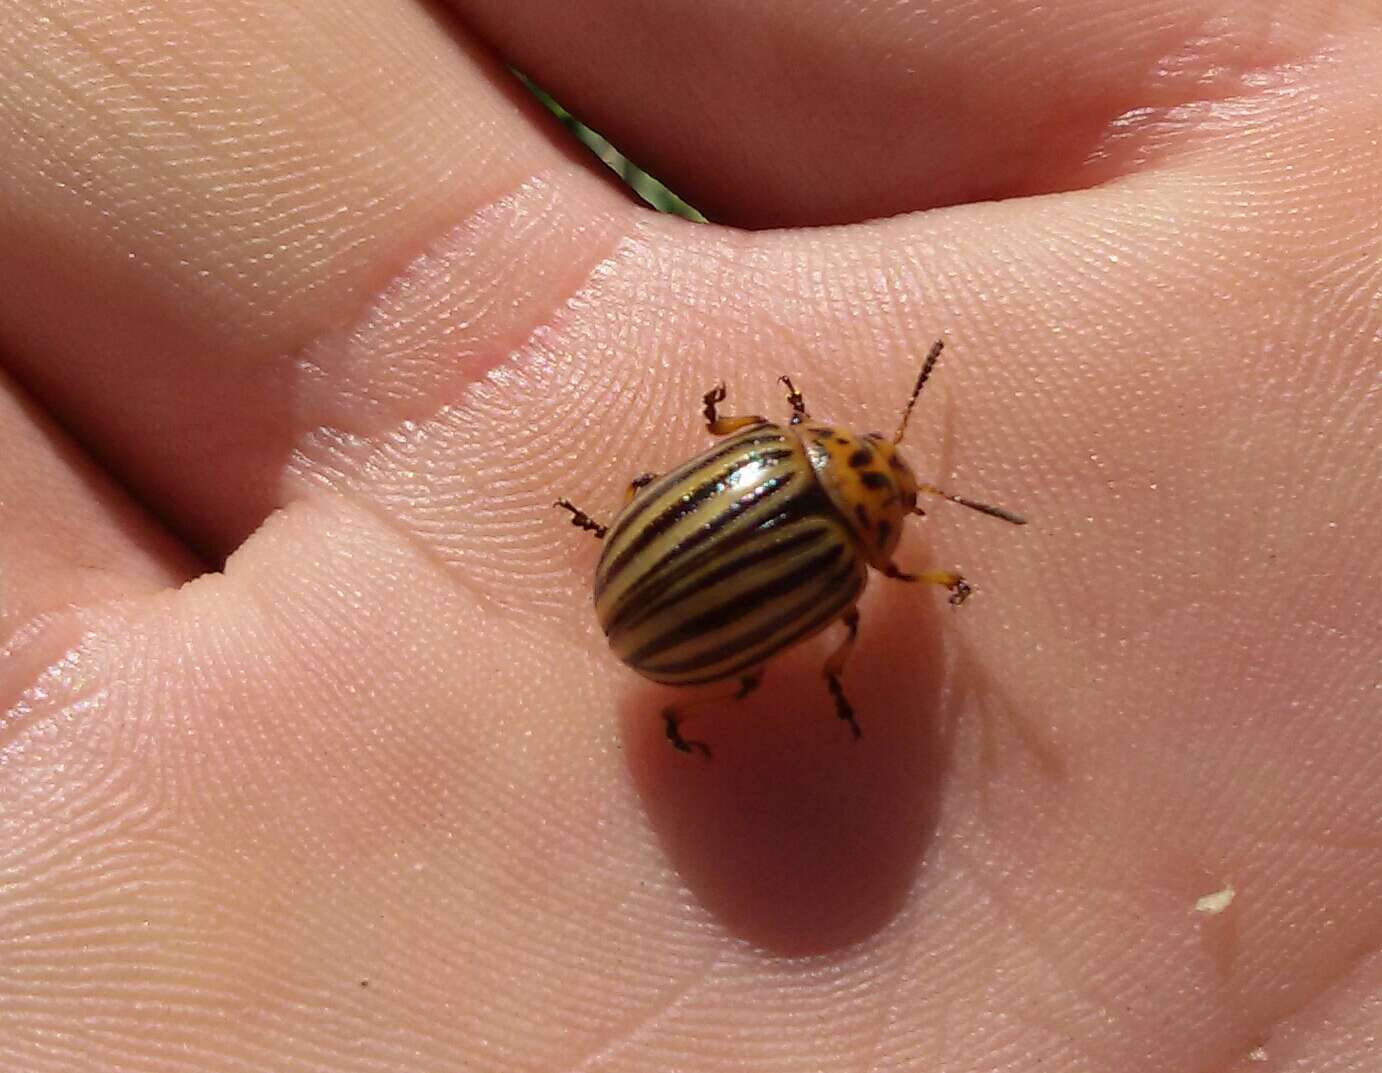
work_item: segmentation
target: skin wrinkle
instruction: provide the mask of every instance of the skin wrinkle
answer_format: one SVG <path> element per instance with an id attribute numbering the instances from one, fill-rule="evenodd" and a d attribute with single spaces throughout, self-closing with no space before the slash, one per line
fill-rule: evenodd
<path id="1" fill-rule="evenodd" d="M 79 657 L 83 639 L 80 632 L 81 609 L 69 607 L 59 611 L 50 611 L 27 623 L 20 634 L 10 639 L 0 657 L 0 664 L 4 669 L 0 681 L 0 771 L 11 757 L 10 747 L 16 745 L 30 721 L 34 711 L 45 700 L 41 687 L 44 680 Z M 81 700 L 98 689 L 94 686 L 76 699 Z M 120 602 L 112 599 L 105 606 Z"/>
<path id="2" fill-rule="evenodd" d="M 20 37 L 35 43 L 10 61 L 30 68 L 29 107 L 16 125 L 30 145 L 30 176 L 20 173 L 20 208 L 31 205 L 28 221 L 75 194 L 90 211 L 68 210 L 87 234 L 70 252 L 95 254 L 112 278 L 98 281 L 104 297 L 119 292 L 117 276 L 139 267 L 131 283 L 174 300 L 163 314 L 147 295 L 96 305 L 117 322 L 112 348 L 165 338 L 202 354 L 228 339 L 220 364 L 263 368 L 310 349 L 314 337 L 333 323 L 330 314 L 300 319 L 306 339 L 294 340 L 289 305 L 308 312 L 376 300 L 371 288 L 396 271 L 390 255 L 417 241 L 408 231 L 429 235 L 458 193 L 495 197 L 512 180 L 519 152 L 541 142 L 536 134 L 511 138 L 491 152 L 444 155 L 423 138 L 471 112 L 501 128 L 510 113 L 492 120 L 493 90 L 522 117 L 540 112 L 490 59 L 475 65 L 481 108 L 445 91 L 456 79 L 424 77 L 422 103 L 437 97 L 436 115 L 422 114 L 416 93 L 402 113 L 386 106 L 415 79 L 403 66 L 368 101 L 357 86 L 339 86 L 340 63 L 289 63 L 303 42 L 275 40 L 277 15 L 241 27 L 233 15 L 254 9 L 244 4 L 229 16 L 218 8 L 106 10 L 84 15 L 65 8 L 59 16 L 79 24 L 74 32 L 17 14 Z M 245 439 L 255 442 L 263 469 L 232 485 L 219 504 L 207 505 L 194 493 L 168 513 L 184 536 L 192 534 L 218 559 L 267 513 L 281 462 L 275 436 L 288 416 L 273 401 L 291 397 L 295 385 L 257 381 L 251 376 L 211 387 L 211 395 L 269 397 L 240 432 L 223 426 L 212 399 L 196 399 L 192 373 L 153 383 L 151 407 L 177 395 L 210 412 L 208 421 L 182 420 L 239 449 Z M 84 422 L 96 399 L 62 400 L 63 386 L 32 353 L 25 356 L 25 379 L 99 457 L 129 421 Z M 113 468 L 153 472 L 139 484 L 145 506 L 168 494 L 170 462 L 154 453 L 122 458 L 117 447 Z M 420 140 L 419 154 L 438 183 L 388 183 L 390 144 L 405 157 Z M 556 154 L 521 161 L 532 173 L 575 174 L 590 166 L 560 145 Z M 183 56 L 161 57 L 162 38 L 184 40 L 189 15 L 206 16 L 206 27 Z M 65 334 L 19 316 L 17 324 L 35 351 Z M 401 30 L 384 36 L 390 58 L 405 55 L 419 28 L 406 19 Z M 249 58 L 259 57 L 269 72 L 255 81 L 263 93 L 242 93 Z M 421 17 L 435 59 L 437 43 L 456 45 L 433 16 Z M 239 297 L 256 309 L 222 326 L 216 320 Z M 275 109 L 295 91 L 308 114 L 295 120 Z M 39 124 L 45 107 L 73 119 L 45 135 Z M 194 444 L 193 429 L 169 422 L 174 450 Z M 345 143 L 333 158 L 314 160 L 318 137 Z M 307 21 L 284 9 L 292 38 L 305 38 Z M 108 147 L 92 131 L 129 130 Z M 19 234 L 14 258 L 43 238 Z M 214 469 L 225 451 L 189 462 Z M 152 245 L 155 255 L 121 260 L 144 244 Z M 202 527 L 234 530 L 222 539 L 195 531 Z M 213 226 L 217 242 L 202 241 Z"/>
<path id="3" fill-rule="evenodd" d="M 863 1048 L 860 1073 L 871 1073 L 882 1068 L 881 1061 L 884 1045 L 893 1026 L 896 1009 L 896 1000 L 904 984 L 905 968 L 911 962 L 919 940 L 920 930 L 912 927 L 893 960 L 891 976 L 885 991 L 877 997 L 877 1025 L 869 1045 Z M 907 911 L 906 916 L 913 915 Z"/>
<path id="4" fill-rule="evenodd" d="M 998 884 L 988 882 L 981 870 L 972 867 L 967 870 L 968 877 L 986 895 L 989 902 L 1000 911 L 1005 922 L 1023 937 L 1027 951 L 1059 981 L 1066 987 L 1068 995 L 1080 1000 L 1086 1012 L 1106 1009 L 1111 1003 L 1092 990 L 1090 981 L 1081 975 L 1078 969 L 1065 963 L 1067 959 L 1062 956 L 1064 936 L 1054 933 L 1048 940 L 1041 937 L 1042 926 L 1018 907 L 1018 899 L 1005 895 Z M 1119 1056 L 1111 1043 L 1098 1054 L 1099 1062 L 1095 1068 L 1117 1069 Z M 1088 1057 L 1096 1051 L 1093 1038 L 1080 1039 L 1083 1054 Z M 1037 1006 L 1043 1015 L 1043 1027 L 1050 1028 L 1045 1007 Z M 960 846 L 955 846 L 956 855 L 963 860 L 966 855 Z"/>
<path id="5" fill-rule="evenodd" d="M 1280 1063 L 1279 1068 L 1307 1073 L 1325 1067 L 1333 1073 L 1353 1073 L 1366 1067 L 1360 1064 L 1336 1065 L 1330 1059 L 1338 1060 L 1349 1057 L 1326 1052 L 1329 1056 L 1320 1062 L 1301 1057 L 1301 1041 L 1293 1031 L 1297 1022 L 1318 1015 L 1325 1034 L 1339 1021 L 1350 1026 L 1360 1018 L 1352 1009 L 1335 1015 L 1333 994 L 1328 992 L 1314 997 L 1292 1016 L 1282 1018 L 1272 1026 L 1272 1035 L 1255 1041 L 1254 1045 L 1264 1048 L 1270 1059 Z M 1358 980 L 1342 979 L 1334 990 L 1347 990 L 1352 983 L 1362 983 L 1365 988 L 1374 976 L 1382 982 L 1382 961 L 1375 950 L 1371 958 L 1360 961 L 1355 967 Z M 1249 1073 L 1264 1067 L 1251 1058 L 1251 1046 L 1242 1059 L 1243 1065 L 1232 1065 L 1232 1073 Z M 1375 1025 L 1360 1025 L 1353 1030 L 1375 1037 Z M 1379 1007 L 1382 990 L 1373 988 L 1372 1008 Z M 1367 1046 L 1353 1034 L 1351 1041 L 1359 1054 Z M 1215 1067 L 1207 1073 L 1220 1073 L 1221 1067 Z M 1284 1058 L 1280 1057 L 1283 1050 L 1291 1052 Z M 1360 1013 L 1367 1016 L 1367 1006 Z M 1310 1054 L 1308 1043 L 1304 1050 Z M 1278 1068 L 1268 1064 L 1267 1069 Z"/>
<path id="6" fill-rule="evenodd" d="M 393 533 L 436 572 L 441 584 L 461 589 L 474 599 L 477 612 L 504 618 L 520 617 L 515 609 L 499 601 L 489 592 L 469 579 L 432 544 L 381 504 L 372 502 L 366 493 L 348 488 L 331 488 L 323 494 L 335 499 L 369 516 Z M 561 624 L 549 622 L 545 619 L 536 619 L 553 641 L 562 635 Z M 275 513 L 291 509 L 291 503 Z"/>
<path id="7" fill-rule="evenodd" d="M 497 347 L 487 338 L 465 338 L 465 349 L 473 354 L 495 349 L 508 353 L 488 362 L 468 362 L 463 377 L 446 382 L 446 395 L 438 398 L 434 384 L 413 390 L 411 401 L 390 395 L 388 414 L 391 423 L 383 426 L 352 413 L 332 413 L 327 420 L 304 422 L 303 444 L 319 433 L 338 433 L 354 438 L 387 438 L 406 425 L 425 425 L 429 417 L 464 409 L 464 391 L 470 385 L 485 379 L 504 363 L 518 363 L 538 335 L 555 327 L 566 313 L 592 292 L 594 283 L 625 260 L 633 236 L 630 226 L 620 226 L 587 254 L 572 283 L 552 293 L 520 325 L 500 324 L 491 330 L 499 337 L 519 331 L 515 342 Z M 561 171 L 551 167 L 538 172 L 470 210 L 463 221 L 442 229 L 439 235 L 413 243 L 413 254 L 402 253 L 391 259 L 399 268 L 382 271 L 380 280 L 361 301 L 357 315 L 346 325 L 330 327 L 323 335 L 298 347 L 292 361 L 311 381 L 325 381 L 336 393 L 332 396 L 340 402 L 339 388 L 332 385 L 331 352 L 370 348 L 369 333 L 382 306 L 405 305 L 421 273 L 449 274 L 452 262 L 467 262 L 475 253 L 470 247 L 452 248 L 452 239 L 472 235 L 487 244 L 492 240 L 486 220 L 503 207 L 523 198 L 526 192 L 560 177 Z M 372 378 L 367 377 L 363 393 L 368 409 L 376 409 Z M 431 288 L 425 284 L 417 288 L 430 297 Z M 444 350 L 454 349 L 449 339 L 442 344 Z M 488 320 L 483 310 L 475 319 Z"/>
<path id="8" fill-rule="evenodd" d="M 1327 40 L 1317 48 L 1277 62 L 1259 66 L 1245 65 L 1238 79 L 1226 83 L 1219 79 L 1199 93 L 1176 95 L 1166 102 L 1148 103 L 1145 98 L 1138 98 L 1138 103 L 1109 120 L 1104 134 L 1091 148 L 1078 170 L 1098 169 L 1093 186 L 1153 172 L 1176 162 L 1179 140 L 1195 130 L 1207 129 L 1224 119 L 1227 110 L 1300 94 L 1299 85 L 1329 67 L 1348 61 L 1345 43 Z M 1246 132 L 1239 128 L 1235 131 L 1241 139 Z"/>
<path id="9" fill-rule="evenodd" d="M 1064 969 L 1062 959 L 1049 944 L 1039 940 L 1042 925 L 1029 921 L 1018 908 L 1018 902 L 1001 891 L 1001 885 L 987 882 L 975 859 L 968 854 L 963 844 L 956 843 L 949 849 L 957 858 L 968 863 L 966 874 L 983 890 L 994 905 L 1003 907 L 1005 916 L 1025 937 L 1028 948 L 1039 955 L 1042 962 L 1052 969 L 1071 995 L 1084 994 L 1090 1010 L 1104 1008 L 1111 1004 L 1094 993 L 1085 994 L 1084 980 Z M 1243 1033 L 1249 1041 L 1244 1046 L 1245 1051 L 1256 1045 L 1256 1041 L 1269 1038 L 1279 1025 L 1290 1020 L 1317 1003 L 1327 1003 L 1331 993 L 1346 988 L 1355 969 L 1382 950 L 1382 931 L 1377 937 L 1361 945 L 1351 958 L 1331 973 L 1323 986 L 1255 1023 Z M 1202 1068 L 1204 1073 L 1211 1073 L 1222 1068 L 1222 1063 L 1216 1060 Z M 1192 935 L 1198 923 L 1187 915 L 1187 936 Z M 1115 1068 L 1107 1063 L 1116 1055 L 1106 1054 L 1102 1056 L 1105 1068 Z"/>
<path id="10" fill-rule="evenodd" d="M 424 533 L 395 514 L 386 504 L 376 502 L 365 489 L 352 490 L 353 476 L 368 467 L 368 457 L 392 436 L 408 432 L 408 440 L 430 427 L 440 430 L 466 427 L 468 402 L 463 398 L 456 402 L 442 404 L 431 411 L 430 421 L 403 413 L 393 428 L 372 430 L 365 438 L 365 456 L 353 466 L 330 466 L 311 441 L 316 437 L 342 435 L 356 440 L 360 434 L 332 425 L 322 425 L 307 432 L 285 470 L 285 484 L 289 497 L 315 495 L 314 489 L 327 488 L 382 522 L 438 569 L 445 582 L 462 586 L 485 611 L 507 618 L 533 618 L 468 577 Z M 545 331 L 554 329 L 566 312 L 591 297 L 605 279 L 629 261 L 642 255 L 643 242 L 624 232 L 606 255 L 596 259 L 584 273 L 580 286 L 552 298 L 547 304 L 547 314 L 528 322 L 522 342 L 510 348 L 505 364 L 512 368 L 528 364 L 540 378 L 543 364 L 530 344 Z M 544 631 L 556 639 L 563 625 L 538 616 Z M 497 365 L 472 378 L 472 385 L 493 374 Z M 465 231 L 469 225 L 461 224 L 447 235 Z M 396 278 L 406 284 L 407 272 Z M 394 286 L 391 279 L 384 289 Z M 339 481 L 332 473 L 342 474 Z"/>
<path id="11" fill-rule="evenodd" d="M 83 55 L 103 65 L 112 77 L 112 84 L 139 94 L 176 129 L 182 132 L 188 145 L 200 144 L 210 130 L 220 133 L 220 128 L 204 122 L 200 124 L 187 118 L 182 108 L 168 106 L 166 86 L 161 86 L 156 78 L 142 78 L 140 65 L 121 64 L 98 46 L 102 38 L 80 32 L 73 20 L 65 20 L 68 35 L 80 44 Z M 291 190 L 281 175 L 262 175 L 256 170 L 247 175 L 238 167 L 232 172 L 226 185 L 212 188 L 223 197 L 215 212 L 205 211 L 204 216 L 231 214 L 231 220 L 241 216 L 261 230 L 265 222 L 303 211 L 286 204 L 281 216 L 272 211 L 273 200 L 254 199 L 252 207 L 246 207 L 244 196 L 236 196 L 236 184 L 240 182 L 262 196 L 266 187 L 284 183 L 283 200 L 288 201 Z M 361 127 L 371 127 L 372 114 L 355 96 L 341 93 L 336 85 L 322 79 L 321 72 L 313 66 L 282 63 L 275 67 L 275 72 L 290 72 L 293 79 L 306 84 L 313 99 L 330 102 L 334 119 L 338 112 Z M 187 204 L 195 204 L 196 198 L 187 195 L 206 193 L 203 188 L 182 185 L 183 168 L 159 170 L 160 188 L 180 189 Z M 332 218 L 346 220 L 363 206 L 357 205 L 352 208 L 341 206 L 322 207 L 327 216 L 307 219 L 315 223 Z M 275 32 L 271 29 L 257 38 L 266 54 L 275 54 Z M 130 109 L 123 107 L 89 115 L 107 121 L 128 115 Z M 252 154 L 230 154 L 230 159 L 241 163 L 257 161 L 264 154 L 262 145 Z M 159 166 L 168 158 L 160 154 L 138 153 L 139 162 L 146 166 L 151 158 Z M 261 130 L 260 115 L 256 112 L 247 117 L 234 116 L 241 122 Z M 482 205 L 506 196 L 503 191 L 493 193 L 482 191 Z M 380 255 L 375 261 L 381 270 L 389 272 L 388 265 L 398 259 Z M 405 236 L 400 243 L 404 249 L 421 244 L 417 238 Z M 256 289 L 267 292 L 274 289 L 273 279 L 258 282 Z M 366 283 L 362 303 L 371 301 L 378 288 L 372 290 Z M 366 207 L 373 208 L 382 201 L 384 194 L 380 190 Z M 241 24 L 248 35 L 255 32 L 253 21 Z M 250 259 L 247 266 L 257 267 L 263 263 L 262 256 Z M 322 281 L 318 278 L 305 286 L 314 290 Z M 438 97 L 441 93 L 429 81 L 429 90 Z M 205 153 L 206 161 L 218 159 L 214 154 Z M 271 147 L 281 151 L 281 143 L 273 141 Z M 136 133 L 143 123 L 130 124 Z M 292 17 L 291 8 L 283 10 L 286 16 Z M 246 271 L 241 276 L 263 275 Z"/>
<path id="12" fill-rule="evenodd" d="M 158 175 L 159 205 L 167 201 L 169 190 L 182 195 L 173 202 L 182 205 L 197 205 L 199 196 L 209 192 L 202 181 L 206 176 L 194 170 L 190 182 L 185 166 L 167 167 L 169 159 L 164 153 L 144 151 L 151 147 L 137 145 L 128 151 L 125 143 L 101 146 L 104 155 L 121 154 L 125 164 L 117 172 L 123 174 L 137 170 L 133 165 L 151 169 Z M 182 111 L 154 96 L 157 84 L 150 79 L 147 89 L 137 70 L 127 71 L 98 48 L 69 21 L 67 34 L 81 46 L 82 55 L 102 65 L 112 77 L 111 85 L 139 94 L 163 115 L 168 125 L 186 135 L 186 144 L 197 146 L 206 132 L 184 118 Z M 236 196 L 237 188 L 262 194 L 265 182 L 279 182 L 278 178 L 245 177 L 237 171 L 225 181 L 211 188 L 219 197 L 216 210 L 204 210 L 197 214 L 202 224 L 213 215 L 228 218 L 230 231 L 242 230 L 241 219 L 252 219 L 256 227 L 286 216 L 294 209 L 286 205 L 281 215 L 263 211 L 273 205 L 272 201 L 246 209 L 244 196 Z M 122 97 L 119 108 L 86 106 L 87 97 L 54 75 L 47 83 L 63 95 L 69 105 L 89 117 L 88 126 L 104 126 L 127 117 L 130 110 Z M 175 292 L 186 288 L 179 264 L 160 269 L 157 261 L 141 260 L 141 267 L 161 272 L 161 281 Z M 307 217 L 318 229 L 326 219 L 345 219 L 348 214 L 345 208 L 332 208 L 325 217 Z M 83 203 L 119 224 L 120 214 L 109 213 L 94 200 L 87 197 Z M 62 178 L 52 177 L 53 185 L 77 189 L 64 172 Z M 175 223 L 155 225 L 159 234 L 167 235 L 176 227 Z M 69 167 L 83 154 L 74 151 L 62 162 Z M 257 289 L 265 292 L 274 290 L 272 280 L 265 280 Z M 147 216 L 152 198 L 140 202 L 142 214 Z M 199 153 L 197 161 L 213 161 L 213 154 Z M 207 272 L 223 270 L 225 265 L 208 265 Z M 142 124 L 132 123 L 130 133 L 135 136 Z M 133 249 L 137 244 L 132 233 L 128 243 Z M 262 257 L 252 259 L 249 264 L 262 263 Z M 179 158 L 174 161 L 183 166 L 189 161 Z M 40 64 L 38 70 L 45 73 L 49 68 Z M 231 155 L 232 160 L 249 159 Z M 249 273 L 240 272 L 242 281 Z"/>
<path id="13" fill-rule="evenodd" d="M 1279 1029 L 1312 1008 L 1318 1006 L 1328 1006 L 1333 993 L 1344 990 L 1348 987 L 1355 972 L 1363 968 L 1382 948 L 1382 935 L 1379 938 L 1360 950 L 1334 973 L 1325 985 L 1296 1003 L 1284 1006 L 1280 1011 L 1261 1022 L 1258 1031 L 1249 1034 L 1248 1039 L 1241 1047 L 1246 1054 L 1266 1040 L 1270 1040 Z M 1217 1073 L 1224 1068 L 1222 1063 L 1215 1061 L 1202 1067 L 1203 1073 Z"/>
<path id="14" fill-rule="evenodd" d="M 1135 95 L 1144 102 L 1153 102 L 1168 110 L 1181 106 L 1248 95 L 1318 59 L 1331 40 L 1327 30 L 1304 31 L 1307 40 L 1273 42 L 1282 27 L 1267 3 L 1247 5 L 1229 3 L 1205 12 L 1203 21 L 1183 34 L 1182 43 L 1148 62 L 1146 77 Z M 1277 3 L 1280 11 L 1288 10 L 1285 3 Z"/>
<path id="15" fill-rule="evenodd" d="M 71 650 L 80 645 L 82 609 L 105 607 L 176 586 L 197 570 L 168 534 L 132 516 L 130 493 L 97 469 L 75 448 L 75 440 L 7 378 L 0 379 L 11 395 L 2 413 L 14 424 L 0 430 L 0 443 L 19 460 L 15 469 L 49 485 L 42 497 L 44 507 L 59 514 L 58 539 L 48 544 L 27 544 L 32 534 L 25 531 L 8 547 L 7 576 L 0 574 L 0 596 L 8 586 L 21 593 L 20 574 L 32 585 L 34 572 L 54 582 L 0 611 L 0 747 L 24 722 L 14 717 L 14 708 L 51 667 L 61 664 Z M 6 488 L 14 493 L 13 503 L 0 491 L 0 511 L 16 512 L 28 502 L 27 492 L 14 474 L 7 474 Z M 21 439 L 26 431 L 35 439 Z"/>
<path id="16" fill-rule="evenodd" d="M 722 959 L 722 952 L 718 950 L 696 971 L 688 974 L 684 982 L 671 988 L 629 1024 L 619 1026 L 617 1037 L 564 1069 L 559 1073 L 583 1073 L 596 1069 L 602 1060 L 616 1056 L 636 1043 L 644 1034 L 655 1028 L 670 1014 L 676 1011 L 710 976 Z"/>

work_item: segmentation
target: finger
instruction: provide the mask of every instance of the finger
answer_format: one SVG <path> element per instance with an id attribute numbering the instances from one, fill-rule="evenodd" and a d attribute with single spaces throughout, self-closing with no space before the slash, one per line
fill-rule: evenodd
<path id="1" fill-rule="evenodd" d="M 213 556 L 232 547 L 280 502 L 282 468 L 307 431 L 324 425 L 366 435 L 433 410 L 489 370 L 500 354 L 607 253 L 615 239 L 599 218 L 600 206 L 624 204 L 536 125 L 537 109 L 500 67 L 477 56 L 441 22 L 407 0 L 335 5 L 86 5 L 58 10 L 37 0 L 0 9 L 0 139 L 7 147 L 0 188 L 0 333 L 13 374 L 128 485 Z M 408 310 L 451 299 L 466 278 L 486 281 L 449 309 L 445 338 L 410 336 Z M 364 356 L 349 344 L 355 330 L 377 331 L 391 317 L 390 353 Z"/>
<path id="2" fill-rule="evenodd" d="M 201 568 L 33 406 L 0 378 L 0 534 L 0 669 L 0 712 L 10 711 L 14 689 L 28 682 L 34 670 L 49 663 L 77 639 L 72 609 L 155 591 L 183 582 Z M 0 738 L 4 735 L 6 719 L 0 715 Z"/>
<path id="3" fill-rule="evenodd" d="M 1155 4 L 1080 0 L 1037 6 L 996 0 L 964 4 L 795 2 L 786 4 L 735 0 L 662 6 L 653 17 L 642 4 L 625 2 L 512 4 L 504 0 L 452 0 L 454 6 L 494 47 L 631 156 L 717 220 L 758 227 L 846 222 L 933 206 L 1085 187 L 1137 166 L 1150 135 L 1181 105 L 1249 94 L 1280 70 L 1377 18 L 1378 5 L 1233 5 L 1191 0 Z"/>

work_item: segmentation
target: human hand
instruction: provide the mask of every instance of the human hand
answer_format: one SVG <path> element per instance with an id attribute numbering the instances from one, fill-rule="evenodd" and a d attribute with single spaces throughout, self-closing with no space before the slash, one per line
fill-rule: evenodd
<path id="1" fill-rule="evenodd" d="M 70 5 L 24 0 L 0 11 L 0 351 L 7 373 L 0 396 L 0 1068 L 21 1070 L 1090 1070 L 1372 1070 L 1382 1063 L 1382 738 L 1377 695 L 1380 92 L 1379 5 L 866 5 L 457 3 L 451 14 L 413 3 Z M 847 681 L 865 736 L 852 745 L 818 678 L 825 637 L 771 665 L 763 692 L 696 725 L 717 751 L 711 764 L 668 749 L 655 713 L 666 699 L 608 654 L 588 603 L 597 546 L 550 508 L 559 495 L 609 516 L 629 478 L 701 450 L 700 393 L 722 378 L 742 408 L 782 415 L 778 374 L 791 373 L 815 415 L 860 428 L 890 427 L 932 338 L 949 345 L 907 443 L 925 477 L 1031 516 L 1024 530 L 939 504 L 902 544 L 904 566 L 962 565 L 979 595 L 952 615 L 938 596 L 874 578 Z M 749 228 L 840 223 L 829 229 L 745 231 L 656 217 L 629 201 L 516 86 L 500 62 L 514 63 L 717 220 Z M 1197 898 L 1232 887 L 1222 913 L 1196 912 Z"/>

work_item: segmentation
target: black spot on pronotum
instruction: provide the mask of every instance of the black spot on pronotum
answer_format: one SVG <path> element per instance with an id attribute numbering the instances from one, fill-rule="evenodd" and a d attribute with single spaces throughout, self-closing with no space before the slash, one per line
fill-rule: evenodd
<path id="1" fill-rule="evenodd" d="M 855 509 L 855 514 L 861 528 L 866 531 L 872 529 L 872 522 L 866 507 L 862 504 L 856 504 Z"/>
<path id="2" fill-rule="evenodd" d="M 867 447 L 861 447 L 853 452 L 848 459 L 848 464 L 854 468 L 862 468 L 871 465 L 874 459 L 873 451 Z"/>
<path id="3" fill-rule="evenodd" d="M 877 533 L 879 545 L 886 545 L 889 537 L 891 528 L 890 523 L 886 520 L 880 520 Z"/>
<path id="4" fill-rule="evenodd" d="M 871 470 L 862 474 L 861 479 L 865 487 L 874 490 L 881 490 L 890 486 L 891 482 L 889 478 L 884 474 L 875 470 Z"/>

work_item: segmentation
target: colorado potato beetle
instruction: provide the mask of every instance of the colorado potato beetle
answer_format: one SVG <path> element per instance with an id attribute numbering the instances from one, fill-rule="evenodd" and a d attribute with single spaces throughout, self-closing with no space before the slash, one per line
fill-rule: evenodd
<path id="1" fill-rule="evenodd" d="M 765 661 L 840 620 L 847 635 L 826 661 L 822 672 L 837 712 L 857 740 L 861 733 L 840 678 L 859 629 L 858 601 L 872 567 L 893 580 L 939 584 L 950 591 L 949 603 L 962 605 L 972 590 L 961 574 L 942 570 L 906 574 L 892 560 L 908 515 L 925 513 L 917 506 L 918 494 L 937 496 L 1016 525 L 1026 524 L 1020 516 L 919 482 L 898 448 L 916 401 L 937 363 L 944 342 L 938 340 L 927 354 L 894 436 L 859 434 L 809 420 L 802 395 L 784 375 L 791 415 L 785 427 L 758 415 L 725 417 L 716 409 L 727 397 L 722 383 L 703 396 L 707 431 L 724 440 L 664 475 L 644 474 L 630 483 L 622 511 L 607 527 L 563 498 L 554 505 L 572 513 L 572 523 L 604 542 L 593 585 L 597 617 L 615 654 L 637 672 L 658 683 L 687 687 L 737 678 L 735 696 L 742 699 L 759 686 Z M 683 738 L 680 728 L 687 706 L 669 706 L 662 711 L 668 739 L 680 751 L 710 753 L 705 743 Z"/>

